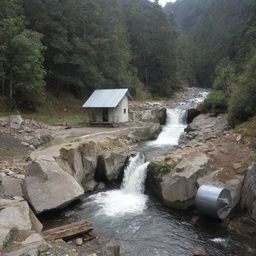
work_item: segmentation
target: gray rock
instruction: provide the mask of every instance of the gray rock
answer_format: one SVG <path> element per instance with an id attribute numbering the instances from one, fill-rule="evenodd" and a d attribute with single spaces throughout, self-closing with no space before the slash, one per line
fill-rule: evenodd
<path id="1" fill-rule="evenodd" d="M 103 182 L 99 182 L 98 187 L 97 185 L 97 189 L 101 190 L 105 188 L 106 187 L 104 183 Z"/>
<path id="2" fill-rule="evenodd" d="M 76 238 L 75 243 L 77 244 L 75 245 L 81 246 L 83 243 L 83 239 L 81 238 Z"/>
<path id="3" fill-rule="evenodd" d="M 42 231 L 42 225 L 33 213 L 29 207 L 28 203 L 26 201 L 20 200 L 13 200 L 1 199 L 0 202 L 0 225 L 5 226 L 16 226 L 18 230 L 34 230 L 38 232 Z"/>
<path id="4" fill-rule="evenodd" d="M 248 171 L 246 175 L 242 189 L 241 202 L 241 207 L 242 209 L 246 209 L 249 213 L 251 217 L 255 220 L 256 220 L 256 165 L 254 162 L 248 169 Z"/>
<path id="5" fill-rule="evenodd" d="M 83 188 L 80 186 L 73 176 L 66 172 L 61 169 L 54 160 L 50 161 L 44 160 L 33 161 L 29 166 L 29 170 L 26 176 L 22 185 L 23 192 L 24 196 L 33 208 L 36 213 L 38 214 L 42 212 L 64 206 L 76 199 L 80 197 L 84 192 Z"/>
<path id="6" fill-rule="evenodd" d="M 99 157 L 99 165 L 97 168 L 97 173 L 96 175 L 101 178 L 101 180 L 107 179 L 109 182 L 117 179 L 121 171 L 125 164 L 127 157 L 126 155 L 116 153 L 112 152 L 107 152 L 105 153 Z"/>
<path id="7" fill-rule="evenodd" d="M 84 187 L 85 192 L 90 192 L 94 191 L 98 184 L 94 179 L 90 181 L 85 184 Z"/>
<path id="8" fill-rule="evenodd" d="M 21 185 L 22 181 L 23 180 L 15 178 L 7 176 L 6 176 L 2 178 L 0 178 L 0 179 L 2 183 L 3 192 L 5 196 L 10 197 L 18 196 L 23 197 L 23 194 Z"/>
<path id="9" fill-rule="evenodd" d="M 196 109 L 192 108 L 190 110 L 189 108 L 186 112 L 186 118 L 187 124 L 190 124 L 192 122 L 194 118 L 198 116 L 200 113 L 200 111 Z"/>
<path id="10" fill-rule="evenodd" d="M 29 145 L 29 143 L 25 142 L 21 142 L 21 145 L 26 146 L 28 147 Z"/>
<path id="11" fill-rule="evenodd" d="M 8 118 L 4 117 L 0 117 L 0 126 L 5 127 L 9 124 L 7 123 L 9 123 Z"/>
<path id="12" fill-rule="evenodd" d="M 115 240 L 111 240 L 111 241 L 107 243 L 103 253 L 104 253 L 105 256 L 120 256 L 120 246 Z"/>
<path id="13" fill-rule="evenodd" d="M 23 120 L 21 116 L 19 115 L 12 115 L 14 116 L 10 116 L 10 127 L 14 129 L 20 129 L 24 121 Z"/>
<path id="14" fill-rule="evenodd" d="M 37 245 L 37 247 L 39 251 L 39 252 L 43 252 L 47 250 L 48 248 L 48 246 L 46 242 L 40 234 L 36 233 L 33 233 L 27 237 L 22 243 L 22 245 L 28 245 L 30 244 Z"/>
<path id="15" fill-rule="evenodd" d="M 232 204 L 231 208 L 233 208 L 239 203 L 240 199 L 242 186 L 244 178 L 242 175 L 236 175 L 232 178 L 224 182 L 219 180 L 220 172 L 221 174 L 222 170 L 217 170 L 200 178 L 197 180 L 198 186 L 205 185 L 203 184 L 211 185 L 228 189 L 230 191 L 232 199 Z"/>
<path id="16" fill-rule="evenodd" d="M 218 134 L 222 133 L 224 131 L 228 128 L 227 115 L 225 114 L 219 115 L 218 117 L 214 117 L 209 114 L 201 114 L 196 117 L 193 120 L 188 126 L 187 131 L 201 131 L 205 133 L 214 132 Z"/>
<path id="17" fill-rule="evenodd" d="M 34 146 L 36 148 L 49 142 L 55 138 L 50 134 L 50 131 L 46 129 L 45 130 L 41 129 L 43 130 L 35 131 L 37 132 L 33 135 L 35 136 L 26 136 L 27 138 L 27 140 L 26 140 L 29 144 Z"/>
<path id="18" fill-rule="evenodd" d="M 182 209 L 186 209 L 194 203 L 194 198 L 196 194 L 197 190 L 197 178 L 201 177 L 207 173 L 210 169 L 209 162 L 209 158 L 203 153 L 195 151 L 187 155 L 183 156 L 182 160 L 177 164 L 173 171 L 162 177 L 161 188 L 162 197 L 166 205 L 173 208 Z"/>
<path id="19" fill-rule="evenodd" d="M 20 242 L 16 242 L 16 246 L 14 247 L 6 248 L 4 251 L 4 255 L 7 256 L 35 256 L 42 255 L 39 253 L 42 253 L 48 250 L 48 245 L 46 241 L 40 235 L 36 233 L 31 233 L 24 241 Z"/>
<path id="20" fill-rule="evenodd" d="M 90 141 L 86 143 L 81 143 L 80 145 L 69 148 L 64 147 L 60 149 L 59 154 L 56 158 L 55 156 L 56 161 L 60 167 L 62 169 L 70 174 L 75 177 L 76 180 L 86 189 L 91 188 L 94 181 L 94 174 L 97 164 L 97 156 L 96 145 L 94 141 Z"/>
<path id="21" fill-rule="evenodd" d="M 0 250 L 7 246 L 10 243 L 16 238 L 17 230 L 18 229 L 14 226 L 0 226 Z"/>
<path id="22" fill-rule="evenodd" d="M 134 142 L 138 142 L 148 140 L 157 138 L 157 137 L 161 131 L 161 127 L 160 124 L 154 123 L 153 123 L 146 126 L 131 128 L 131 135 L 130 135 L 133 139 Z M 129 137 L 129 134 L 128 135 Z"/>
<path id="23" fill-rule="evenodd" d="M 162 126 L 165 122 L 166 118 L 166 108 L 159 106 L 157 107 L 153 107 L 149 109 L 141 111 L 139 114 L 137 111 L 138 119 L 144 122 L 151 122 L 160 123 Z"/>
<path id="24" fill-rule="evenodd" d="M 29 145 L 29 147 L 31 150 L 35 150 L 36 149 L 34 145 Z"/>

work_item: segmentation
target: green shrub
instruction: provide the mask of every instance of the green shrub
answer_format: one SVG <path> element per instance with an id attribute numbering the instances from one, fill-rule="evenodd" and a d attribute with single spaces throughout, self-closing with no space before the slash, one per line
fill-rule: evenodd
<path id="1" fill-rule="evenodd" d="M 240 123 L 248 120 L 248 119 L 256 114 L 256 77 L 255 73 L 256 67 L 256 48 L 252 53 L 251 57 L 245 66 L 244 71 L 239 77 L 238 83 L 233 89 L 229 104 L 229 120 L 230 124 L 234 126 Z"/>
<path id="2" fill-rule="evenodd" d="M 217 115 L 221 113 L 223 113 L 227 111 L 228 103 L 227 104 L 227 99 L 223 92 L 219 90 L 215 90 L 217 91 L 212 91 L 207 97 L 201 107 L 201 110 L 204 112 L 208 112 L 213 113 Z"/>

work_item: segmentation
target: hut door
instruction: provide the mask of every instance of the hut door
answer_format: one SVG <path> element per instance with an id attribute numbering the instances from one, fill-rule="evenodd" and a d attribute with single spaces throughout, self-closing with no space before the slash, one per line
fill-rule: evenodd
<path id="1" fill-rule="evenodd" d="M 104 108 L 102 111 L 102 121 L 104 122 L 108 122 L 109 121 L 108 118 L 108 108 Z"/>

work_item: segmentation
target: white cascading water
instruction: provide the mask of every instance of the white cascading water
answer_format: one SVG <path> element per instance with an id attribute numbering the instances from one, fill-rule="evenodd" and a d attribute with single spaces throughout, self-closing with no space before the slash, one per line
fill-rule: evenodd
<path id="1" fill-rule="evenodd" d="M 147 167 L 150 162 L 145 162 L 145 158 L 140 152 L 136 156 L 129 159 L 129 163 L 124 172 L 124 177 L 120 190 L 113 190 L 99 193 L 90 197 L 91 200 L 99 205 L 101 207 L 97 214 L 102 214 L 110 216 L 121 216 L 128 213 L 140 213 L 144 210 L 146 206 L 146 202 L 148 198 L 144 193 L 144 184 L 146 177 Z"/>
<path id="2" fill-rule="evenodd" d="M 186 124 L 184 120 L 185 113 L 186 111 L 182 109 L 176 108 L 172 109 L 167 109 L 167 117 L 166 124 L 163 128 L 162 132 L 159 135 L 157 139 L 153 141 L 148 143 L 148 144 L 153 146 L 170 145 L 178 145 L 179 139 L 181 135 L 186 127 Z"/>

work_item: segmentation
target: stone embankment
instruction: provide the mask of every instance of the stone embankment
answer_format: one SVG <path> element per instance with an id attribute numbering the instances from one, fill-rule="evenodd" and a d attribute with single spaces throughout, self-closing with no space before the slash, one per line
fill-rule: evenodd
<path id="1" fill-rule="evenodd" d="M 248 168 L 253 154 L 253 150 L 248 143 L 244 143 L 242 139 L 242 135 L 228 129 L 226 114 L 215 117 L 205 114 L 200 114 L 188 125 L 187 132 L 182 144 L 176 147 L 174 151 L 167 155 L 155 158 L 149 165 L 147 184 L 147 188 L 162 199 L 163 203 L 171 208 L 180 209 L 186 209 L 194 205 L 194 201 L 197 190 L 200 185 L 209 184 L 226 188 L 230 190 L 233 199 L 232 208 L 241 207 L 248 210 L 252 217 L 256 218 L 256 200 L 255 185 L 256 169 L 254 164 Z"/>

